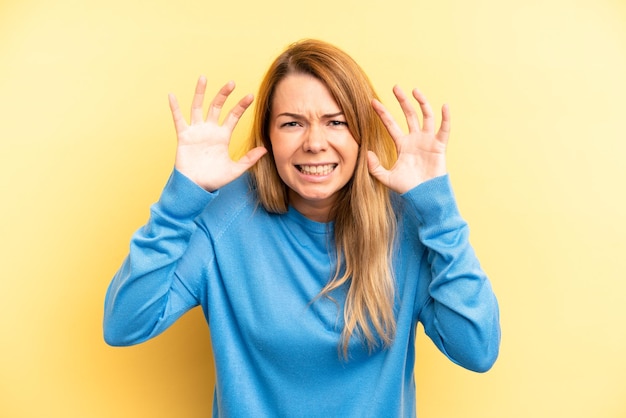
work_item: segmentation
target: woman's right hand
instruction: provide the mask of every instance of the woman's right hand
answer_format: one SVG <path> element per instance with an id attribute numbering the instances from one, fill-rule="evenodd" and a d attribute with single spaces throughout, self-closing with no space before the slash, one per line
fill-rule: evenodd
<path id="1" fill-rule="evenodd" d="M 208 191 L 214 191 L 233 181 L 256 163 L 267 151 L 264 147 L 258 147 L 251 150 L 238 161 L 232 161 L 229 152 L 229 145 L 233 131 L 244 112 L 249 107 L 254 97 L 250 94 L 241 99 L 234 108 L 230 111 L 220 126 L 219 119 L 223 105 L 235 87 L 235 83 L 231 81 L 221 88 L 211 103 L 205 119 L 203 112 L 203 105 L 207 79 L 202 75 L 197 83 L 191 109 L 191 123 L 187 124 L 182 114 L 176 98 L 173 94 L 169 94 L 169 102 L 178 139 L 175 165 L 176 169 L 191 180 Z"/>

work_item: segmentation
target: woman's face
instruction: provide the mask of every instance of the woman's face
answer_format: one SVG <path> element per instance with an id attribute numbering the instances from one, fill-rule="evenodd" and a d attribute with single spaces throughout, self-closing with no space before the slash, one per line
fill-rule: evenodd
<path id="1" fill-rule="evenodd" d="M 279 82 L 275 89 L 271 112 L 269 133 L 273 151 L 273 155 L 279 175 L 289 188 L 289 202 L 296 210 L 313 220 L 325 222 L 339 192 L 351 178 L 355 169 L 359 147 L 349 130 L 343 113 L 325 85 L 318 79 L 309 75 L 296 73 L 289 75 Z"/>

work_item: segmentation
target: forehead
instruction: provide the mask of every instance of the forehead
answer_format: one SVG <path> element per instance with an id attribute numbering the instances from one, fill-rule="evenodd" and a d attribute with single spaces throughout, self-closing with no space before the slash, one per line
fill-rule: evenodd
<path id="1" fill-rule="evenodd" d="M 277 84 L 276 86 L 271 105 L 272 109 L 272 114 L 276 115 L 284 112 L 305 114 L 312 113 L 316 114 L 321 113 L 325 114 L 338 112 L 340 108 L 327 87 L 322 81 L 311 75 L 298 73 L 288 75 Z"/>

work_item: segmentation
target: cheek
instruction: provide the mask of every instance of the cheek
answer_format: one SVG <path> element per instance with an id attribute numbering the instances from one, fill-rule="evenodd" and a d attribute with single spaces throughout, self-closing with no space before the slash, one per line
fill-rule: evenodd
<path id="1" fill-rule="evenodd" d="M 274 159 L 277 165 L 278 165 L 279 160 L 282 160 L 283 148 L 280 142 L 275 139 L 275 136 L 270 130 L 269 137 L 271 147 L 271 151 Z"/>
<path id="2" fill-rule="evenodd" d="M 356 141 L 352 140 L 352 142 L 346 148 L 346 152 L 349 156 L 348 158 L 351 163 L 352 164 L 356 166 L 357 160 L 358 162 L 360 148 L 356 142 Z"/>
<path id="3" fill-rule="evenodd" d="M 279 166 L 285 163 L 287 159 L 287 154 L 288 154 L 285 150 L 284 145 L 283 147 L 280 143 L 272 142 L 272 150 L 273 156 L 277 166 Z"/>
<path id="4" fill-rule="evenodd" d="M 272 153 L 275 165 L 279 175 L 284 182 L 286 176 L 289 174 L 291 165 L 291 159 L 290 157 L 291 153 L 282 146 L 278 143 L 272 142 Z"/>

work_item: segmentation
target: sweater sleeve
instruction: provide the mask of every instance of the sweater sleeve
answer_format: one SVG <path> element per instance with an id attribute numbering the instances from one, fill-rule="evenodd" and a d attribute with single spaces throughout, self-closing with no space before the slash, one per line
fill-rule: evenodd
<path id="1" fill-rule="evenodd" d="M 130 245 L 130 252 L 115 275 L 106 293 L 103 324 L 105 341 L 111 345 L 119 346 L 136 344 L 147 340 L 161 333 L 183 314 L 198 304 L 198 295 L 177 277 L 175 270 L 179 261 L 188 248 L 191 237 L 197 228 L 194 220 L 214 197 L 216 193 L 209 193 L 195 184 L 175 169 L 168 181 L 158 202 L 151 206 L 149 222 L 133 235 Z"/>
<path id="2" fill-rule="evenodd" d="M 426 333 L 443 353 L 454 362 L 470 370 L 484 372 L 490 369 L 498 356 L 500 340 L 499 307 L 491 286 L 469 242 L 469 230 L 467 224 L 460 216 L 448 175 L 429 180 L 403 195 L 417 218 L 419 239 L 426 249 L 425 257 L 430 274 L 421 275 L 419 289 L 422 296 L 419 301 L 417 317 L 424 327 Z"/>

